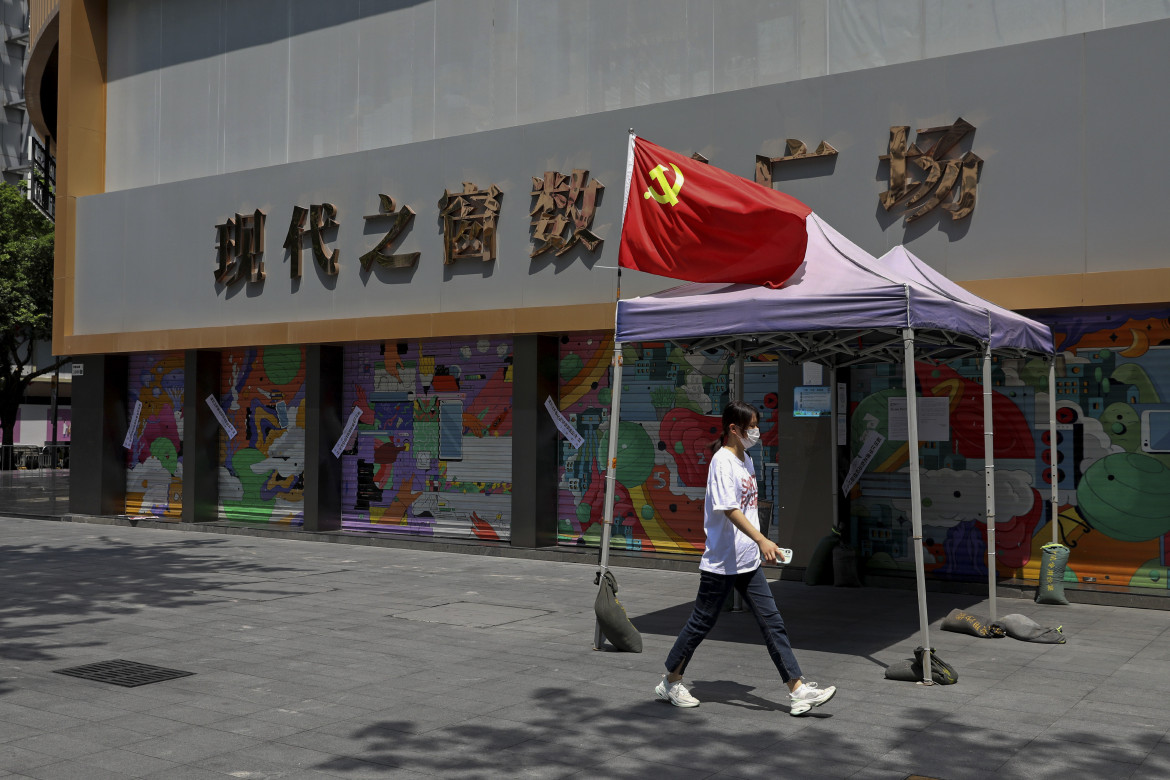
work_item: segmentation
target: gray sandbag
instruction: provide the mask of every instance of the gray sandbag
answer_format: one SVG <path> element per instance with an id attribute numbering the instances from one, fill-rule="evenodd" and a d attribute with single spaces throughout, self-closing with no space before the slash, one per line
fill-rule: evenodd
<path id="1" fill-rule="evenodd" d="M 595 601 L 595 613 L 603 634 L 608 641 L 620 651 L 626 652 L 641 653 L 643 648 L 642 637 L 630 621 L 623 607 L 616 597 L 618 587 L 614 576 L 611 571 L 607 570 Z"/>
<path id="2" fill-rule="evenodd" d="M 840 587 L 860 587 L 861 583 L 859 575 L 857 553 L 856 549 L 839 542 L 832 550 L 833 574 L 833 585 Z"/>
<path id="3" fill-rule="evenodd" d="M 885 672 L 885 678 L 898 681 L 919 682 L 923 680 L 923 669 L 922 660 L 924 653 L 922 646 L 915 649 L 915 658 L 889 665 Z M 957 672 L 948 664 L 936 655 L 932 647 L 930 655 L 932 670 L 931 676 L 934 683 L 941 685 L 955 684 L 958 680 Z"/>
<path id="4" fill-rule="evenodd" d="M 986 618 L 954 608 L 942 621 L 941 628 L 943 630 L 972 635 L 983 638 L 1001 638 L 1005 636 L 1005 630 L 996 623 L 989 623 Z"/>
<path id="5" fill-rule="evenodd" d="M 835 533 L 831 533 L 821 539 L 815 548 L 805 572 L 804 581 L 806 585 L 826 585 L 832 583 L 834 574 L 832 564 L 832 553 L 839 541 L 839 536 Z"/>
<path id="6" fill-rule="evenodd" d="M 1064 594 L 1064 579 L 1069 553 L 1069 548 L 1056 542 L 1042 545 L 1042 559 L 1038 591 L 1035 598 L 1036 603 L 1051 605 L 1069 605 L 1068 601 Z"/>
<path id="7" fill-rule="evenodd" d="M 993 624 L 1012 638 L 1024 641 L 1040 643 L 1059 644 L 1067 643 L 1062 631 L 1063 626 L 1049 627 L 1042 626 L 1026 616 L 1021 614 L 1010 614 L 1002 617 Z"/>

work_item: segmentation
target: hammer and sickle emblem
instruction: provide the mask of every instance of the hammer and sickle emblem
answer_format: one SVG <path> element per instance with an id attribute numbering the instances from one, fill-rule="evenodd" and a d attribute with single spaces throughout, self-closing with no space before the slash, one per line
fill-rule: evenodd
<path id="1" fill-rule="evenodd" d="M 674 173 L 674 186 L 669 185 L 665 175 L 667 168 L 660 164 L 649 172 L 649 176 L 659 183 L 661 194 L 651 186 L 643 195 L 644 199 L 654 198 L 659 204 L 675 205 L 679 202 L 678 195 L 684 183 L 684 176 L 677 166 L 671 163 Z"/>

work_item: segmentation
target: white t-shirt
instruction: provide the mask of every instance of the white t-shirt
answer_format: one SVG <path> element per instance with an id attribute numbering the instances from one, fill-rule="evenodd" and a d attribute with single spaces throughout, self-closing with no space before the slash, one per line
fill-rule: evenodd
<path id="1" fill-rule="evenodd" d="M 762 561 L 758 545 L 736 527 L 726 515 L 725 510 L 740 509 L 754 528 L 759 529 L 757 502 L 758 492 L 753 463 L 747 452 L 742 462 L 729 449 L 721 447 L 713 456 L 709 466 L 704 513 L 704 528 L 706 535 L 706 547 L 700 563 L 701 570 L 719 574 L 734 574 L 751 571 L 760 566 Z"/>

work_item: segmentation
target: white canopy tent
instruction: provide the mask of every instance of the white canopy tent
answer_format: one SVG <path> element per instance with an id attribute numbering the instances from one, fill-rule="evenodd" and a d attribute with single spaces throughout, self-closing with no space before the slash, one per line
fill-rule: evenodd
<path id="1" fill-rule="evenodd" d="M 967 301 L 930 283 L 927 277 L 916 279 L 905 275 L 895 263 L 880 263 L 812 213 L 807 219 L 808 245 L 803 265 L 779 290 L 744 284 L 692 283 L 647 296 L 617 302 L 606 492 L 600 558 L 602 573 L 607 569 L 612 522 L 622 381 L 622 343 L 644 341 L 670 341 L 692 351 L 720 348 L 732 350 L 739 365 L 744 357 L 773 352 L 789 363 L 817 362 L 830 367 L 830 386 L 836 386 L 836 368 L 875 362 L 903 363 L 907 395 L 908 443 L 918 441 L 914 364 L 915 357 L 942 360 L 987 353 L 987 345 L 1001 339 L 1000 350 L 1044 351 L 1046 326 L 1032 324 L 1018 332 L 1001 324 L 1011 318 L 992 318 L 991 305 L 978 299 Z M 922 646 L 929 647 L 922 540 L 921 491 L 918 447 L 909 445 L 912 533 Z M 831 489 L 836 510 L 839 485 L 834 447 Z M 924 682 L 932 680 L 928 653 L 924 659 Z M 833 427 L 836 431 L 836 392 L 831 392 Z M 600 629 L 595 634 L 595 647 L 602 646 Z M 1051 353 L 1051 334 L 1047 334 L 1047 354 Z"/>

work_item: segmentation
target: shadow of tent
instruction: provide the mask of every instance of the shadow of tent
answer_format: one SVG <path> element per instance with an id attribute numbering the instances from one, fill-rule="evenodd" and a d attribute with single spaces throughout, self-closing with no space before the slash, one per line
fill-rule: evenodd
<path id="1" fill-rule="evenodd" d="M 798 582 L 779 581 L 769 583 L 797 653 L 802 650 L 870 657 L 895 645 L 916 639 L 918 629 L 916 593 L 912 590 L 861 588 L 810 587 Z M 643 634 L 671 637 L 677 636 L 690 616 L 693 602 L 687 601 L 674 606 L 631 617 L 632 624 Z M 725 612 L 709 636 L 709 640 L 760 645 L 764 649 L 759 628 L 750 612 Z M 932 593 L 928 606 L 928 620 L 934 625 L 955 608 L 968 610 L 984 601 L 982 596 L 961 594 Z"/>

